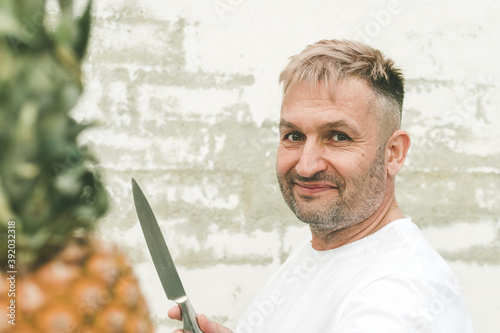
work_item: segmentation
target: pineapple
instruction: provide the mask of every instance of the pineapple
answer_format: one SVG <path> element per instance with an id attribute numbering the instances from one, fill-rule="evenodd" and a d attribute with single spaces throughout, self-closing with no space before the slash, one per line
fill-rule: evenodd
<path id="1" fill-rule="evenodd" d="M 115 247 L 100 243 L 93 235 L 94 224 L 107 210 L 107 197 L 90 151 L 77 143 L 77 135 L 87 127 L 73 120 L 69 114 L 81 93 L 81 64 L 89 36 L 90 22 L 90 2 L 81 17 L 74 19 L 72 0 L 59 0 L 60 14 L 50 25 L 45 12 L 45 0 L 2 0 L 0 6 L 0 332 L 106 333 L 153 332 L 145 302 L 127 259 Z"/>

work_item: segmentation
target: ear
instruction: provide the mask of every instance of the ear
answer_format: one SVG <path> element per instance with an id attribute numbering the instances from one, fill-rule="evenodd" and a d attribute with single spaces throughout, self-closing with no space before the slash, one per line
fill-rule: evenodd
<path id="1" fill-rule="evenodd" d="M 403 165 L 407 155 L 411 142 L 409 134 L 403 130 L 398 130 L 393 133 L 389 139 L 386 144 L 386 162 L 388 175 L 394 177 L 399 172 Z"/>

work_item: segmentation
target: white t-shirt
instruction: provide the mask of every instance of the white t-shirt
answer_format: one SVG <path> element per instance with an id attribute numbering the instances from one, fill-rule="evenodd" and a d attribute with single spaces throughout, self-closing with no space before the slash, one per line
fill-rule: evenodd
<path id="1" fill-rule="evenodd" d="M 241 319 L 235 333 L 241 333 L 397 333 L 421 332 L 432 333 L 471 333 L 473 329 L 469 313 L 456 278 L 446 263 L 424 238 L 417 226 L 408 217 L 392 222 L 374 234 L 336 249 L 325 251 L 314 251 L 309 241 L 290 257 L 264 287 Z"/>

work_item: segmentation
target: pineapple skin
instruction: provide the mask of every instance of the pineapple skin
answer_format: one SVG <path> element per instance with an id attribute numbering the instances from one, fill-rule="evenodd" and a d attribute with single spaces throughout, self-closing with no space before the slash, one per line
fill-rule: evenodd
<path id="1" fill-rule="evenodd" d="M 127 259 L 115 246 L 106 245 L 92 237 L 72 238 L 61 252 L 35 270 L 17 275 L 15 283 L 15 326 L 6 321 L 10 299 L 8 275 L 4 272 L 0 273 L 0 314 L 2 318 L 0 322 L 0 332 L 11 333 L 148 333 L 154 332 L 146 302 L 141 293 L 138 282 Z"/>

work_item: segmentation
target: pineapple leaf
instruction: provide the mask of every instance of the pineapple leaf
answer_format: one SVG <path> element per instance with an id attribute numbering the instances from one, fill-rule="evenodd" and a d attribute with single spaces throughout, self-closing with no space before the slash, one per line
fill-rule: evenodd
<path id="1" fill-rule="evenodd" d="M 108 201 L 107 194 L 100 179 L 96 160 L 88 148 L 77 143 L 78 135 L 90 125 L 76 122 L 69 114 L 82 93 L 81 67 L 90 29 L 90 2 L 81 18 L 73 18 L 73 2 L 69 0 L 60 0 L 62 15 L 56 29 L 49 30 L 44 24 L 45 0 L 6 0 L 0 3 L 0 218 L 0 237 L 6 237 L 9 219 L 15 221 L 18 240 L 16 250 L 19 268 L 31 269 L 48 260 L 60 250 L 76 231 L 90 233 L 99 217 L 106 212 Z M 0 244 L 0 266 L 5 267 L 7 259 L 6 243 L 3 238 Z"/>
<path id="2" fill-rule="evenodd" d="M 9 2 L 2 2 L 0 5 L 0 34 L 20 34 L 21 26 L 13 13 L 13 9 Z"/>
<path id="3" fill-rule="evenodd" d="M 72 44 L 72 47 L 74 51 L 81 60 L 84 56 L 88 43 L 90 35 L 91 17 L 91 3 L 89 2 L 81 18 L 79 18 L 77 23 L 78 27 L 77 35 L 75 39 Z"/>

